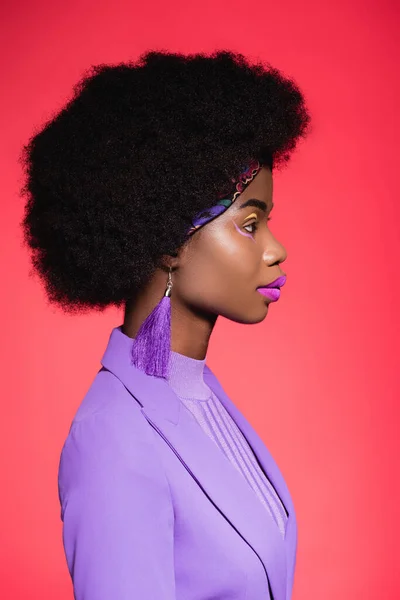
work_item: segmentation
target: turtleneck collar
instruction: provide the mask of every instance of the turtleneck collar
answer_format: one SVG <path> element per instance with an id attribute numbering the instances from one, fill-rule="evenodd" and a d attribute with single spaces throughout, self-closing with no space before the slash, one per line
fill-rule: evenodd
<path id="1" fill-rule="evenodd" d="M 198 360 L 170 350 L 169 374 L 167 380 L 170 386 L 178 396 L 189 399 L 200 400 L 205 400 L 210 399 L 211 391 L 204 380 L 204 367 L 207 359 Z"/>
<path id="2" fill-rule="evenodd" d="M 206 363 L 206 358 L 200 360 L 192 358 L 170 350 L 169 370 L 169 374 L 166 379 L 168 383 L 177 396 L 185 399 L 205 401 L 210 399 L 212 392 L 210 388 L 204 381 L 204 367 Z M 129 337 L 130 341 L 134 341 L 134 337 Z"/>

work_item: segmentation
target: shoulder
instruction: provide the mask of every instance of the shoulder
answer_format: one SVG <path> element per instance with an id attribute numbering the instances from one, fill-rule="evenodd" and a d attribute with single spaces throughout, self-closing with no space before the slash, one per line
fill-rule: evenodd
<path id="1" fill-rule="evenodd" d="M 108 371 L 100 371 L 96 376 L 91 386 L 78 408 L 61 451 L 58 478 L 61 493 L 69 488 L 94 482 L 98 485 L 100 480 L 109 485 L 118 478 L 136 476 L 151 479 L 165 485 L 165 476 L 155 443 L 154 432 L 141 410 L 141 406 L 116 377 Z"/>
<path id="2" fill-rule="evenodd" d="M 77 409 L 72 422 L 73 425 L 99 414 L 121 416 L 134 415 L 140 412 L 140 405 L 133 396 L 129 393 L 121 382 L 114 374 L 107 370 L 101 369 L 96 375 L 89 388 Z"/>
<path id="3" fill-rule="evenodd" d="M 132 448 L 132 443 L 144 445 L 152 443 L 153 438 L 152 429 L 142 412 L 140 403 L 130 394 L 118 378 L 109 371 L 100 369 L 77 409 L 72 421 L 68 435 L 65 441 L 64 446 L 73 438 L 80 444 L 82 452 L 88 445 L 92 452 L 96 445 L 104 446 L 112 444 L 114 449 L 118 446 L 119 450 Z"/>
<path id="4" fill-rule="evenodd" d="M 148 423 L 142 412 L 139 402 L 127 390 L 118 378 L 109 371 L 105 370 L 100 370 L 95 377 L 91 385 L 79 406 L 74 416 L 67 439 L 81 431 L 81 443 L 85 443 L 84 434 L 91 438 L 89 442 L 103 444 L 112 441 L 119 444 L 129 445 L 129 440 L 135 440 L 136 445 L 139 441 L 143 443 L 152 441 L 152 433 Z"/>

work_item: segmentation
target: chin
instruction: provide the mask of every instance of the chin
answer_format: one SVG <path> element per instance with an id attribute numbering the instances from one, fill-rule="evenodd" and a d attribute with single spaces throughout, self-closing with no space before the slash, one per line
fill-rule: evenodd
<path id="1" fill-rule="evenodd" d="M 268 313 L 268 308 L 269 304 L 265 304 L 262 311 L 258 310 L 252 313 L 248 312 L 242 315 L 236 315 L 236 318 L 230 318 L 235 322 L 243 324 L 256 324 L 262 322 L 266 317 Z"/>

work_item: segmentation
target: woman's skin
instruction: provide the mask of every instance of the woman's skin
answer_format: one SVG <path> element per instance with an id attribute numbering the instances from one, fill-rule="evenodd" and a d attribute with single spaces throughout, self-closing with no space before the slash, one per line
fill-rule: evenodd
<path id="1" fill-rule="evenodd" d="M 258 323 L 266 317 L 270 301 L 255 289 L 270 283 L 283 274 L 280 264 L 286 260 L 286 250 L 270 231 L 267 221 L 273 207 L 273 180 L 271 170 L 263 166 L 253 180 L 227 210 L 194 233 L 180 249 L 177 257 L 163 256 L 164 268 L 157 269 L 146 287 L 126 306 L 122 331 L 131 338 L 135 337 L 142 322 L 155 307 L 164 294 L 168 277 L 168 267 L 172 266 L 171 323 L 171 350 L 198 360 L 205 359 L 210 337 L 218 315 L 239 323 Z M 253 205 L 240 208 L 250 198 L 266 203 L 266 210 Z"/>

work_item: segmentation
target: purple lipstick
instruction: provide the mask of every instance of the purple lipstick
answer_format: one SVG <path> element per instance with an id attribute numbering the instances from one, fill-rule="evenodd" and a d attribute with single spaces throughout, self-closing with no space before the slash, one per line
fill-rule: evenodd
<path id="1" fill-rule="evenodd" d="M 286 282 L 286 276 L 282 275 L 272 282 L 264 286 L 257 287 L 257 289 L 261 294 L 269 299 L 274 302 L 278 300 L 280 296 L 280 289 Z"/>

